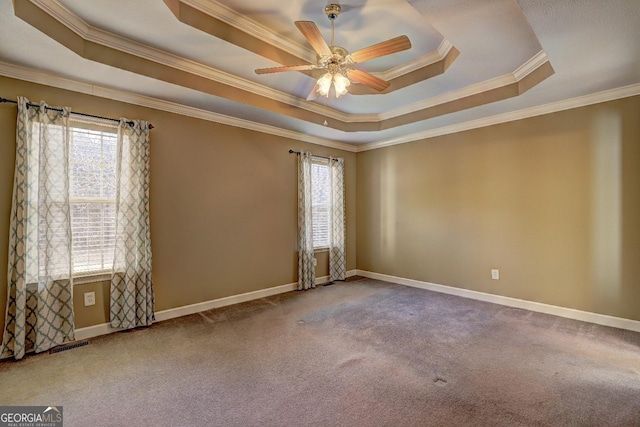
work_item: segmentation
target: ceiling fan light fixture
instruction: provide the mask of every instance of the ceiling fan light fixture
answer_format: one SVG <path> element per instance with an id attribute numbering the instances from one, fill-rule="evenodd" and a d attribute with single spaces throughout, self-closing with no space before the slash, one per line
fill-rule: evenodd
<path id="1" fill-rule="evenodd" d="M 331 73 L 332 72 L 327 72 L 318 79 L 317 84 L 317 92 L 322 96 L 328 97 L 332 86 L 333 85 L 334 90 L 336 98 L 344 95 L 348 93 L 347 87 L 351 84 L 349 79 L 339 72 Z"/>
<path id="2" fill-rule="evenodd" d="M 333 82 L 335 93 L 337 98 L 348 93 L 347 88 L 350 84 L 350 80 L 340 73 L 336 73 L 333 78 Z"/>
<path id="3" fill-rule="evenodd" d="M 330 73 L 326 73 L 320 77 L 317 82 L 318 87 L 317 92 L 321 95 L 327 97 L 328 97 L 331 86 L 333 80 L 333 76 Z"/>

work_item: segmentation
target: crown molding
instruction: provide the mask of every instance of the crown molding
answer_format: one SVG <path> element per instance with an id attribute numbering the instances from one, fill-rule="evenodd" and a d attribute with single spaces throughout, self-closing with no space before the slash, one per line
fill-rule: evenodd
<path id="1" fill-rule="evenodd" d="M 389 119 L 414 113 L 507 85 L 517 82 L 516 75 L 523 78 L 549 61 L 541 50 L 513 73 L 475 84 L 393 110 L 381 113 L 361 114 L 353 114 L 345 113 L 323 105 L 307 101 L 297 97 L 199 63 L 128 39 L 91 26 L 56 0 L 30 0 L 32 4 L 74 32 L 83 40 L 101 45 L 114 50 L 166 66 L 234 88 L 301 109 L 317 115 L 322 120 L 327 119 L 334 120 L 347 124 L 374 124 Z M 444 38 L 436 53 L 424 56 L 427 60 L 436 56 L 446 55 L 454 47 Z M 185 0 L 203 7 L 203 0 Z"/>
<path id="2" fill-rule="evenodd" d="M 551 103 L 487 117 L 448 126 L 441 127 L 372 143 L 357 145 L 357 152 L 362 152 L 431 138 L 504 123 L 586 106 L 615 100 L 633 96 L 640 95 L 640 84 L 626 86 Z"/>
<path id="3" fill-rule="evenodd" d="M 454 101 L 477 94 L 512 84 L 517 82 L 511 73 L 505 75 L 471 85 L 465 87 L 457 90 L 447 92 L 441 95 L 431 97 L 413 104 L 408 105 L 380 114 L 380 119 L 384 120 L 416 112 L 428 108 Z"/>
<path id="4" fill-rule="evenodd" d="M 433 51 L 414 60 L 400 65 L 386 71 L 379 73 L 371 73 L 385 80 L 392 80 L 419 69 L 433 64 L 439 61 L 444 60 L 450 51 L 454 47 L 447 39 L 443 39 L 436 51 Z"/>
<path id="5" fill-rule="evenodd" d="M 90 33 L 92 27 L 91 27 L 77 15 L 56 0 L 30 0 L 30 2 L 38 7 L 70 29 L 79 35 L 84 36 Z"/>
<path id="6" fill-rule="evenodd" d="M 524 78 L 547 62 L 549 62 L 549 59 L 543 49 L 536 54 L 515 70 L 513 73 L 514 78 L 518 81 L 522 80 Z"/>
<path id="7" fill-rule="evenodd" d="M 421 110 L 450 102 L 513 84 L 518 82 L 549 61 L 545 52 L 541 50 L 519 67 L 513 72 L 491 79 L 467 86 L 458 90 L 450 91 L 438 96 L 431 97 L 413 104 L 407 105 L 400 108 L 379 114 L 379 120 L 384 120 L 416 112 Z M 454 46 L 450 45 L 449 49 Z"/>
<path id="8" fill-rule="evenodd" d="M 372 117 L 365 115 L 356 117 L 319 104 L 310 102 L 289 94 L 222 71 L 165 51 L 148 46 L 98 28 L 91 26 L 56 0 L 30 0 L 33 4 L 37 6 L 61 23 L 69 28 L 82 38 L 88 41 L 151 61 L 212 80 L 226 85 L 262 96 L 336 120 L 344 122 L 352 122 L 377 120 L 378 116 Z M 200 2 L 196 0 L 182 0 L 195 4 Z"/>
<path id="9" fill-rule="evenodd" d="M 99 86 L 66 78 L 0 61 L 0 75 L 7 77 L 99 97 L 127 103 L 190 117 L 255 131 L 314 144 L 351 152 L 357 152 L 357 147 L 352 144 L 320 138 L 303 133 L 284 129 L 247 120 L 233 117 L 156 98 L 132 93 L 126 91 Z"/>
<path id="10" fill-rule="evenodd" d="M 317 62 L 317 56 L 314 51 L 287 38 L 282 37 L 259 23 L 249 18 L 214 0 L 179 0 L 184 4 L 190 6 L 231 26 L 254 37 L 265 41 L 280 48 L 286 52 L 306 60 L 311 63 Z"/>
<path id="11" fill-rule="evenodd" d="M 56 0 L 31 0 L 33 4 L 40 8 L 62 24 L 66 25 L 82 38 L 94 43 L 199 76 L 236 88 L 321 115 L 326 118 L 348 123 L 377 122 L 384 118 L 391 117 L 413 112 L 420 109 L 420 103 L 385 113 L 357 114 L 348 114 L 320 104 L 307 101 L 289 94 L 222 71 L 182 57 L 143 44 L 92 26 L 87 23 Z M 437 52 L 432 54 L 440 58 L 443 52 L 448 53 L 453 46 L 445 39 L 441 43 Z M 442 99 L 456 99 L 465 95 L 465 89 L 444 95 Z M 180 0 L 201 7 L 205 7 L 200 0 Z M 435 102 L 430 105 L 436 105 L 441 102 Z M 205 8 L 205 13 L 212 8 Z M 211 5 L 217 4 L 213 1 Z"/>
<path id="12" fill-rule="evenodd" d="M 325 105 L 309 101 L 203 64 L 126 38 L 92 26 L 68 9 L 57 0 L 28 0 L 35 6 L 72 31 L 81 39 L 113 50 L 215 82 L 240 91 L 235 99 L 242 102 L 238 97 L 248 93 L 302 110 L 316 116 L 310 122 L 318 124 L 325 119 L 338 121 L 342 129 L 348 129 L 350 125 L 359 125 L 367 131 L 375 131 L 384 121 L 412 114 L 467 98 L 480 93 L 497 89 L 517 82 L 548 62 L 546 55 L 541 51 L 512 73 L 452 91 L 392 110 L 380 113 L 358 114 L 346 113 Z M 214 1 L 196 0 L 180 0 L 181 3 L 189 6 L 208 16 L 214 16 L 242 31 L 253 31 L 254 36 L 264 39 L 269 30 L 257 23 L 240 15 L 229 8 Z M 419 69 L 435 61 L 443 60 L 454 48 L 447 39 L 443 39 L 437 50 L 420 58 L 412 63 L 397 67 L 391 71 L 399 75 Z M 271 40 L 277 40 L 278 44 L 282 44 L 283 40 L 272 33 Z M 110 62 L 102 62 L 108 66 Z"/>
<path id="13" fill-rule="evenodd" d="M 352 114 L 342 112 L 321 104 L 315 103 L 243 78 L 222 71 L 200 63 L 129 39 L 92 26 L 56 0 L 29 0 L 35 5 L 56 20 L 69 28 L 84 40 L 182 71 L 196 75 L 213 81 L 302 109 L 329 119 L 345 123 L 375 123 L 387 118 L 391 118 L 462 97 L 474 90 L 483 90 L 483 82 L 475 87 L 466 88 L 445 94 L 438 98 L 431 98 L 422 102 L 384 113 Z M 250 29 L 252 21 L 239 15 L 228 8 L 215 2 L 206 3 L 202 0 L 180 0 L 184 3 L 196 8 L 204 13 L 225 17 L 226 21 L 233 21 L 235 25 L 247 25 Z M 413 63 L 403 65 L 403 72 L 408 72 L 425 66 L 430 61 L 442 60 L 454 46 L 444 38 L 436 51 L 424 56 Z M 496 82 L 486 83 L 491 89 Z"/>
<path id="14" fill-rule="evenodd" d="M 552 113 L 633 96 L 640 95 L 640 84 L 636 84 L 577 97 L 565 100 L 496 115 L 452 125 L 446 126 L 366 144 L 355 144 L 325 139 L 298 132 L 228 116 L 151 97 L 135 94 L 125 91 L 103 87 L 66 78 L 0 61 L 0 75 L 7 77 L 113 100 L 223 124 L 337 149 L 349 152 L 362 152 L 431 138 Z"/>

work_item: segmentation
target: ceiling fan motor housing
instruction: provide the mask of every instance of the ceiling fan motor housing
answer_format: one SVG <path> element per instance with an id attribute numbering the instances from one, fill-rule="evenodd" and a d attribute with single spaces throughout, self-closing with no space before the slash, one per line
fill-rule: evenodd
<path id="1" fill-rule="evenodd" d="M 340 5 L 336 4 L 328 4 L 325 8 L 324 10 L 326 15 L 329 19 L 333 21 L 334 20 L 338 17 L 341 11 L 341 9 Z"/>

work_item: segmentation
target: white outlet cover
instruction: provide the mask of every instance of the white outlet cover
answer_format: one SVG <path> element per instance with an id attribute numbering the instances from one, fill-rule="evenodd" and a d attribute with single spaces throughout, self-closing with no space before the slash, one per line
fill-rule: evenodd
<path id="1" fill-rule="evenodd" d="M 493 280 L 499 280 L 499 270 L 497 269 L 492 269 L 491 271 L 491 275 Z"/>
<path id="2" fill-rule="evenodd" d="M 86 306 L 90 306 L 95 305 L 95 292 L 87 292 L 85 293 L 84 294 L 84 305 Z"/>

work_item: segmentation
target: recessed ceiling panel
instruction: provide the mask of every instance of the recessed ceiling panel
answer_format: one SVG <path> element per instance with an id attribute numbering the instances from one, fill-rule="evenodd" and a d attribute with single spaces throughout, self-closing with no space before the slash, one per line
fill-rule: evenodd
<path id="1" fill-rule="evenodd" d="M 96 2 L 73 0 L 0 0 L 0 68 L 7 75 L 69 87 L 74 80 L 105 89 L 146 97 L 208 111 L 329 140 L 360 143 L 411 139 L 407 134 L 415 134 L 564 99 L 640 83 L 640 25 L 640 3 L 629 0 L 552 2 L 541 0 L 340 0 L 342 11 L 335 24 L 335 43 L 353 51 L 406 33 L 412 43 L 411 49 L 359 64 L 363 70 L 394 82 L 386 93 L 373 95 L 357 90 L 340 98 L 305 100 L 316 79 L 298 72 L 256 76 L 253 69 L 284 65 L 275 59 L 280 53 L 314 62 L 315 54 L 293 23 L 298 20 L 315 21 L 325 39 L 330 39 L 330 23 L 322 11 L 327 1 L 307 0 L 216 0 L 107 0 Z M 200 13 L 199 21 L 211 30 L 188 24 L 167 4 L 182 5 Z M 254 38 L 277 55 L 237 42 Z M 15 71 L 13 64 L 44 72 Z"/>

